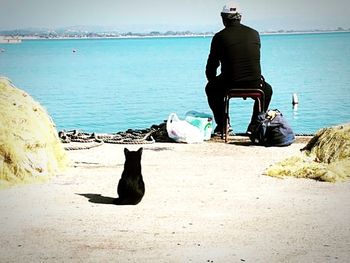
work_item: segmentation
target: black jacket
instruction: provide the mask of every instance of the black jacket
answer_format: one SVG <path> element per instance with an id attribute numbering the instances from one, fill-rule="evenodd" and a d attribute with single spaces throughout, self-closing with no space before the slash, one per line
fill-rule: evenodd
<path id="1" fill-rule="evenodd" d="M 260 40 L 259 33 L 255 30 L 237 22 L 228 26 L 227 26 L 222 30 L 214 35 L 213 40 L 212 38 L 210 53 L 207 61 L 206 70 L 206 76 L 209 82 L 210 81 L 215 79 L 219 65 L 221 64 L 221 75 L 225 81 L 241 82 L 242 81 L 252 81 L 259 80 L 261 76 L 260 57 Z"/>

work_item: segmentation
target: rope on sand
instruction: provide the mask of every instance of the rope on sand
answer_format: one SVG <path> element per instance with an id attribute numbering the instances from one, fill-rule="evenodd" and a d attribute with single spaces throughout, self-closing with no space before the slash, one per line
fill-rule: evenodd
<path id="1" fill-rule="evenodd" d="M 166 130 L 166 124 L 165 122 L 158 125 L 154 125 L 149 128 L 145 129 L 139 130 L 128 129 L 127 131 L 114 133 L 89 133 L 79 132 L 78 130 L 66 131 L 60 131 L 58 135 L 62 143 L 70 143 L 74 142 L 83 143 L 89 143 L 89 145 L 83 146 L 66 146 L 65 149 L 68 150 L 77 150 L 88 149 L 100 146 L 104 143 L 119 144 L 152 144 L 156 142 L 167 142 L 171 141 L 168 137 Z"/>
<path id="2" fill-rule="evenodd" d="M 63 143 L 81 143 L 78 145 L 68 145 L 64 147 L 67 150 L 81 150 L 94 148 L 103 145 L 104 143 L 117 144 L 152 144 L 156 142 L 173 142 L 168 136 L 166 129 L 166 121 L 158 125 L 153 125 L 149 128 L 143 129 L 129 129 L 125 131 L 121 132 L 113 133 L 89 133 L 79 132 L 78 130 L 66 131 L 61 131 L 58 133 L 59 137 Z M 307 134 L 300 133 L 295 136 L 313 136 L 313 134 Z M 235 135 L 247 136 L 247 134 L 240 133 Z M 85 142 L 85 145 L 80 144 Z"/>
<path id="3" fill-rule="evenodd" d="M 65 146 L 64 149 L 69 151 L 72 150 L 85 150 L 97 147 L 102 145 L 105 143 L 102 141 L 98 143 L 98 142 L 88 145 L 80 146 Z"/>

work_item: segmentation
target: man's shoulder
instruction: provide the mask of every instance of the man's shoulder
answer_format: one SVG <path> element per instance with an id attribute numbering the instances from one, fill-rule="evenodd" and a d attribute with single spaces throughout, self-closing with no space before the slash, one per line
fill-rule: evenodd
<path id="1" fill-rule="evenodd" d="M 224 38 L 228 35 L 228 31 L 226 27 L 216 33 L 215 35 L 214 33 L 213 39 L 219 40 L 220 39 Z"/>
<path id="2" fill-rule="evenodd" d="M 224 33 L 225 29 L 224 27 L 223 29 L 214 34 L 214 37 L 218 37 Z"/>
<path id="3" fill-rule="evenodd" d="M 222 35 L 226 34 L 226 32 L 229 32 L 233 30 L 235 31 L 238 30 L 248 31 L 252 33 L 259 34 L 258 31 L 251 27 L 247 26 L 243 24 L 240 24 L 233 27 L 226 27 L 216 33 L 214 36 L 218 37 Z"/>
<path id="4" fill-rule="evenodd" d="M 243 24 L 241 24 L 241 27 L 246 30 L 249 31 L 253 32 L 257 34 L 259 34 L 258 31 L 250 27 Z"/>

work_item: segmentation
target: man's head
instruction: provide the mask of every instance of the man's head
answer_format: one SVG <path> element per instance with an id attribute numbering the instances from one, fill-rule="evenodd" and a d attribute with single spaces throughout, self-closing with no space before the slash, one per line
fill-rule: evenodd
<path id="1" fill-rule="evenodd" d="M 241 11 L 239 7 L 236 3 L 231 1 L 224 6 L 222 11 L 221 14 L 222 19 L 225 26 L 237 21 L 241 21 Z"/>

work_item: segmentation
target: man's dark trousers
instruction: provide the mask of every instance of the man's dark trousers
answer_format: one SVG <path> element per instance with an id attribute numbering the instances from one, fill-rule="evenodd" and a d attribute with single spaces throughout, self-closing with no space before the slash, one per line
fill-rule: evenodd
<path id="1" fill-rule="evenodd" d="M 253 81 L 235 82 L 225 81 L 220 74 L 213 80 L 207 83 L 205 90 L 207 95 L 209 107 L 210 107 L 214 115 L 215 123 L 216 121 L 217 126 L 216 130 L 221 130 L 224 119 L 224 97 L 227 90 L 232 88 L 243 89 L 250 89 L 259 88 L 263 90 L 265 94 L 265 100 L 264 102 L 265 108 L 262 110 L 267 111 L 271 100 L 272 94 L 272 89 L 271 85 L 265 82 L 263 78 L 261 80 Z M 259 113 L 259 104 L 255 100 L 251 122 L 256 118 Z M 262 86 L 259 85 L 262 84 Z"/>

